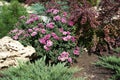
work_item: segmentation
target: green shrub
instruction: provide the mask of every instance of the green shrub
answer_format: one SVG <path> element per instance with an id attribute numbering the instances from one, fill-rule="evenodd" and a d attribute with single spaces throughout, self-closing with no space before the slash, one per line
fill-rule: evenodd
<path id="1" fill-rule="evenodd" d="M 34 3 L 36 4 L 32 4 L 29 8 L 26 8 L 31 11 L 33 11 L 34 14 L 36 14 L 40 15 L 45 13 L 45 9 L 44 5 L 39 3 Z"/>
<path id="2" fill-rule="evenodd" d="M 1 12 L 0 15 L 0 31 L 1 29 L 0 33 L 0 37 L 2 37 L 6 35 L 11 29 L 13 29 L 14 24 L 17 22 L 18 18 L 22 15 L 26 15 L 27 13 L 25 8 L 17 1 L 13 1 L 9 4 L 11 5 L 6 5 L 2 6 Z"/>
<path id="3" fill-rule="evenodd" d="M 1 14 L 2 7 L 1 5 L 0 8 L 0 12 Z"/>
<path id="4" fill-rule="evenodd" d="M 118 57 L 112 56 L 108 56 L 110 57 L 100 57 L 100 61 L 99 61 L 95 64 L 106 68 L 114 71 L 115 73 L 112 78 L 111 80 L 119 80 L 120 78 L 120 58 Z"/>
<path id="5" fill-rule="evenodd" d="M 115 51 L 113 52 L 120 53 L 120 47 L 118 47 L 112 50 Z"/>
<path id="6" fill-rule="evenodd" d="M 76 68 L 71 68 L 65 67 L 65 65 L 63 62 L 62 64 L 60 63 L 56 65 L 52 65 L 51 67 L 51 65 L 47 66 L 45 64 L 45 57 L 43 60 L 43 58 L 39 60 L 34 63 L 30 64 L 32 63 L 21 64 L 20 66 L 10 68 L 7 70 L 2 71 L 2 75 L 3 73 L 4 77 L 0 78 L 0 80 L 85 80 L 82 78 L 73 79 L 73 73 L 74 73 L 79 70 Z"/>
<path id="7" fill-rule="evenodd" d="M 90 5 L 97 6 L 99 4 L 100 0 L 87 0 L 92 4 Z"/>

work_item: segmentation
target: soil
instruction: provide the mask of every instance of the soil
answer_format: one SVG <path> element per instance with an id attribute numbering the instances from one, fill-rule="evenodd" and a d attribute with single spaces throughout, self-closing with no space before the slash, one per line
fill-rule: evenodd
<path id="1" fill-rule="evenodd" d="M 89 54 L 85 53 L 83 54 L 77 59 L 77 63 L 73 63 L 72 67 L 76 67 L 77 65 L 78 68 L 82 68 L 82 70 L 74 74 L 74 77 L 85 77 L 86 79 L 87 80 L 107 80 L 112 76 L 113 72 L 107 69 L 96 66 L 94 65 L 96 64 L 92 64 L 98 61 L 99 60 L 97 55 L 93 54 L 91 55 L 87 55 Z"/>

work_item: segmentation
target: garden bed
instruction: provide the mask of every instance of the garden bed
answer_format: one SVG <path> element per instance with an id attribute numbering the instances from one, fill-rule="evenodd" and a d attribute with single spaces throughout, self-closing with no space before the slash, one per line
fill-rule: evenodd
<path id="1" fill-rule="evenodd" d="M 25 46 L 30 45 L 35 48 L 36 53 L 32 57 L 31 62 L 25 63 L 15 68 L 1 69 L 2 73 L 0 74 L 0 80 L 6 80 L 8 77 L 8 80 L 14 80 L 14 78 L 17 80 L 20 78 L 21 80 L 30 78 L 30 80 L 47 80 L 51 78 L 51 80 L 71 80 L 75 77 L 83 77 L 79 79 L 73 79 L 76 80 L 84 80 L 84 76 L 88 80 L 109 80 L 107 79 L 114 80 L 119 79 L 120 75 L 120 48 L 120 22 L 120 0 L 96 0 L 94 3 L 94 0 L 61 0 L 57 1 L 57 0 L 46 1 L 45 3 L 37 0 L 35 4 L 32 0 L 26 0 L 27 6 L 20 2 L 16 0 L 16 1 L 12 0 L 9 5 L 4 5 L 1 7 L 0 22 L 1 27 L 0 38 L 6 35 L 20 42 Z M 82 68 L 82 70 L 78 70 L 72 71 L 76 66 L 80 69 Z M 38 75 L 32 74 L 33 72 Z M 95 62 L 101 63 L 99 64 Z M 26 73 L 24 72 L 26 69 Z M 5 76 L 3 75 L 1 74 L 5 74 Z M 21 72 L 22 74 L 18 73 Z"/>

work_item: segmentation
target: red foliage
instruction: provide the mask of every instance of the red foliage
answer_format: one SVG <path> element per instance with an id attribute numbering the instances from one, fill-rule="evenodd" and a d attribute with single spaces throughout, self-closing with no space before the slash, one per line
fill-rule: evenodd
<path id="1" fill-rule="evenodd" d="M 80 24 L 87 24 L 85 23 L 89 22 L 91 27 L 94 28 L 100 23 L 96 20 L 96 18 L 97 14 L 95 10 L 89 2 L 85 0 L 81 0 L 81 2 L 79 2 L 76 0 L 74 0 L 70 1 L 72 0 L 68 1 L 70 2 L 70 7 L 71 15 L 70 20 L 74 21 L 76 24 L 79 20 Z"/>
<path id="2" fill-rule="evenodd" d="M 33 3 L 39 2 L 39 0 L 26 0 L 25 3 L 29 5 Z"/>
<path id="3" fill-rule="evenodd" d="M 119 17 L 120 19 L 120 11 L 119 13 L 120 9 L 120 0 L 102 0 L 99 6 L 100 12 L 99 10 L 99 15 L 98 20 L 101 21 L 101 24 L 107 24 L 112 22 L 114 16 L 115 16 L 119 15 L 118 19 Z"/>

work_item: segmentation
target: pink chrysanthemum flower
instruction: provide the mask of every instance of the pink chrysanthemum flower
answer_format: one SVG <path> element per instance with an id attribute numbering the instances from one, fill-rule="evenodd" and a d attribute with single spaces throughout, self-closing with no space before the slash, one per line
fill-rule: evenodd
<path id="1" fill-rule="evenodd" d="M 49 47 L 53 45 L 53 42 L 51 40 L 47 40 L 46 46 Z"/>
<path id="2" fill-rule="evenodd" d="M 32 31 L 31 36 L 36 36 L 37 34 L 37 32 L 33 32 Z"/>
<path id="3" fill-rule="evenodd" d="M 54 16 L 53 20 L 58 21 L 62 20 L 60 19 L 62 18 L 58 15 L 56 16 Z"/>
<path id="4" fill-rule="evenodd" d="M 52 22 L 49 23 L 45 26 L 51 29 L 55 28 L 54 27 L 54 23 Z"/>

